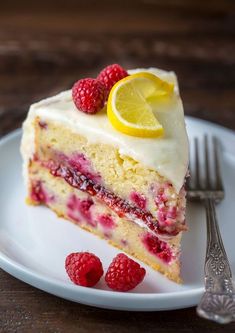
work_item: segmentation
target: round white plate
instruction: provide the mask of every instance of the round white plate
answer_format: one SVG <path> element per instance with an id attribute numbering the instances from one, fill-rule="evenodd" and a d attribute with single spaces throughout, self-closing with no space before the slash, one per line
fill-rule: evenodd
<path id="1" fill-rule="evenodd" d="M 182 254 L 182 276 L 184 280 L 184 285 L 177 285 L 145 265 L 147 272 L 144 282 L 131 292 L 121 293 L 108 290 L 102 278 L 95 288 L 86 288 L 73 285 L 66 275 L 64 268 L 64 260 L 68 253 L 87 250 L 96 253 L 101 259 L 106 269 L 114 256 L 120 251 L 109 245 L 104 241 L 61 218 L 57 218 L 54 213 L 44 207 L 29 207 L 24 203 L 25 193 L 21 172 L 22 163 L 19 150 L 21 131 L 17 130 L 0 140 L 0 262 L 1 268 L 21 280 L 50 293 L 73 301 L 104 308 L 127 310 L 140 310 L 145 311 L 174 309 L 192 306 L 197 304 L 203 292 L 203 270 L 206 240 L 206 232 L 205 213 L 203 207 L 197 204 L 188 204 L 187 219 L 190 229 L 183 237 Z M 187 126 L 189 137 L 201 136 L 205 133 L 218 136 L 222 143 L 222 170 L 226 193 L 226 198 L 218 207 L 218 216 L 222 235 L 233 272 L 235 273 L 235 256 L 234 245 L 235 223 L 234 219 L 235 213 L 235 136 L 234 132 L 207 122 L 187 117 Z"/>

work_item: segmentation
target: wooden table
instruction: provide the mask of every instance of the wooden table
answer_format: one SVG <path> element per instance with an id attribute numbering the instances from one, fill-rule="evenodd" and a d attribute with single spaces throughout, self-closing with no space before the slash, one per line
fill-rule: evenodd
<path id="1" fill-rule="evenodd" d="M 103 1 L 98 5 L 96 1 L 83 2 L 73 1 L 51 3 L 22 1 L 10 5 L 6 2 L 0 4 L 0 136 L 20 126 L 31 103 L 42 98 L 71 87 L 72 83 L 81 76 L 92 76 L 106 64 L 118 62 L 127 68 L 146 66 L 154 66 L 175 70 L 179 79 L 186 114 L 215 122 L 235 130 L 235 23 L 235 3 L 229 0 L 200 2 L 191 0 L 141 1 L 121 1 L 115 2 Z M 223 327 L 196 317 L 195 308 L 168 312 L 136 313 L 102 310 L 66 301 L 45 293 L 17 280 L 0 270 L 0 332 L 131 332 L 185 332 L 231 332 L 235 332 L 235 323 Z"/>

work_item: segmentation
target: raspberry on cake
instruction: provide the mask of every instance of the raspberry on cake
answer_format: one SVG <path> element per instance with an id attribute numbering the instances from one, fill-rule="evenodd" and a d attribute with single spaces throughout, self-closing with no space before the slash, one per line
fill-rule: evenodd
<path id="1" fill-rule="evenodd" d="M 116 247 L 142 261 L 176 282 L 180 282 L 180 243 L 182 234 L 187 228 L 185 222 L 185 195 L 184 184 L 188 166 L 188 141 L 185 127 L 183 107 L 179 94 L 177 80 L 175 74 L 154 68 L 128 71 L 129 77 L 118 77 L 118 80 L 126 80 L 124 83 L 132 82 L 132 78 L 138 80 L 134 93 L 120 81 L 115 84 L 110 93 L 108 104 L 108 116 L 105 107 L 100 110 L 103 100 L 91 101 L 100 111 L 95 114 L 89 114 L 78 110 L 74 103 L 71 90 L 66 91 L 32 105 L 23 127 L 23 135 L 21 149 L 24 161 L 24 174 L 28 189 L 28 204 L 44 204 L 60 216 L 103 238 Z M 147 95 L 151 92 L 155 94 L 159 82 L 162 89 L 168 91 L 164 100 L 154 100 L 152 109 Z M 140 112 L 146 111 L 144 120 L 136 116 L 136 101 L 141 104 Z M 149 81 L 149 85 L 144 86 L 140 79 L 145 77 Z M 119 83 L 121 88 L 118 96 L 116 88 Z M 148 119 L 153 119 L 154 126 L 148 123 Z M 131 102 L 135 107 L 133 112 L 130 106 Z M 100 87 L 98 97 L 103 94 Z M 117 103 L 112 103 L 112 95 Z M 116 118 L 108 118 L 115 113 Z M 129 113 L 125 114 L 125 104 L 127 109 Z M 128 129 L 133 130 L 128 136 Z M 143 75 L 132 75 L 145 72 Z M 118 118 L 119 124 L 115 123 Z"/>
<path id="2" fill-rule="evenodd" d="M 103 83 L 98 80 L 90 78 L 85 78 L 87 79 L 82 79 L 76 82 L 73 87 L 72 90 L 72 94 L 74 102 L 79 111 L 84 111 L 82 112 L 93 114 L 101 110 L 104 106 L 107 94 L 106 88 Z"/>
<path id="3" fill-rule="evenodd" d="M 128 75 L 127 71 L 117 64 L 112 64 L 103 69 L 99 74 L 97 78 L 100 81 L 104 84 L 108 92 L 110 92 L 110 91 L 116 82 L 117 82 Z"/>

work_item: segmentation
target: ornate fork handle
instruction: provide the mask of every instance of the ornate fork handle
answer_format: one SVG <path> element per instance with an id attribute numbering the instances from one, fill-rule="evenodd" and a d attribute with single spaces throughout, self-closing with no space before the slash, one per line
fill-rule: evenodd
<path id="1" fill-rule="evenodd" d="M 205 264 L 205 287 L 206 291 L 201 300 L 197 308 L 198 313 L 205 318 L 213 320 L 222 323 L 227 323 L 235 319 L 235 296 L 232 281 L 232 275 L 227 256 L 225 251 L 217 222 L 215 208 L 215 203 L 214 199 L 204 199 L 206 208 L 207 222 L 207 248 Z"/>

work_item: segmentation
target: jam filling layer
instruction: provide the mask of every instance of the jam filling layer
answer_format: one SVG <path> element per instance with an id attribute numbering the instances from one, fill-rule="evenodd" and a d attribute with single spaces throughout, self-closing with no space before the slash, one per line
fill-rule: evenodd
<path id="1" fill-rule="evenodd" d="M 100 182 L 96 182 L 96 180 L 88 175 L 86 175 L 79 170 L 79 167 L 74 164 L 66 163 L 68 162 L 55 161 L 51 159 L 51 160 L 45 162 L 45 161 L 40 162 L 43 166 L 50 170 L 50 172 L 53 176 L 62 178 L 71 186 L 81 191 L 85 192 L 91 196 L 95 197 L 102 201 L 120 217 L 139 224 L 143 224 L 150 230 L 154 233 L 160 235 L 170 237 L 176 236 L 179 232 L 185 229 L 184 225 L 177 224 L 169 226 L 160 225 L 157 220 L 150 212 L 143 209 L 135 205 L 120 197 L 104 187 Z M 39 162 L 37 158 L 37 162 Z"/>
<path id="2" fill-rule="evenodd" d="M 162 241 L 157 237 L 150 233 L 145 233 L 147 234 L 142 235 L 141 239 L 145 247 L 152 255 L 156 256 L 160 259 L 167 264 L 169 264 L 173 259 L 174 261 L 175 256 L 169 246 L 166 242 Z"/>

